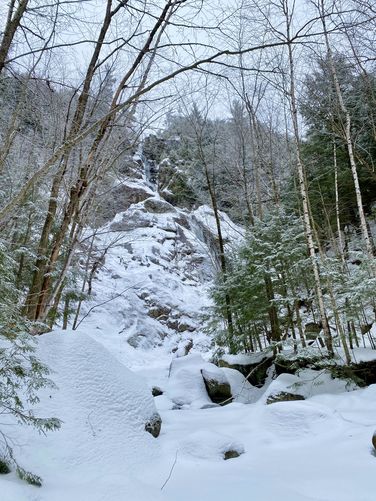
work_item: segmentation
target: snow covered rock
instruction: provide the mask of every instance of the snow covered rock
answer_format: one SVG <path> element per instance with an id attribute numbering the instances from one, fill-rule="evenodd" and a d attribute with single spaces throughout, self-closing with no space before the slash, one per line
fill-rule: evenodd
<path id="1" fill-rule="evenodd" d="M 244 445 L 239 441 L 234 439 L 230 436 L 219 432 L 207 430 L 199 430 L 189 434 L 186 438 L 183 439 L 180 445 L 182 451 L 184 455 L 192 457 L 196 459 L 213 460 L 220 460 L 233 458 L 239 456 L 245 452 Z"/>
<path id="2" fill-rule="evenodd" d="M 176 405 L 182 408 L 187 407 L 200 408 L 208 404 L 212 403 L 208 395 L 201 372 L 206 363 L 200 355 L 196 354 L 191 354 L 186 356 L 173 359 L 170 368 L 170 375 L 168 384 L 167 395 Z"/>
<path id="3" fill-rule="evenodd" d="M 269 368 L 273 362 L 273 357 L 270 351 L 266 353 L 261 352 L 258 353 L 231 355 L 227 354 L 222 356 L 218 361 L 219 367 L 225 367 L 237 370 L 242 373 L 251 384 L 255 386 L 262 386 L 267 378 L 267 373 Z"/>
<path id="4" fill-rule="evenodd" d="M 263 390 L 259 388 L 252 386 L 245 378 L 242 373 L 237 370 L 223 367 L 222 370 L 230 384 L 232 397 L 233 402 L 248 404 L 249 403 L 253 403 L 258 400 L 260 394 Z"/>
<path id="5" fill-rule="evenodd" d="M 268 405 L 279 402 L 294 401 L 305 400 L 305 397 L 299 394 L 282 391 L 281 392 L 272 394 L 267 398 L 266 403 Z"/>
<path id="6" fill-rule="evenodd" d="M 376 430 L 375 430 L 372 437 L 372 443 L 375 450 L 376 450 Z"/>
<path id="7" fill-rule="evenodd" d="M 149 198 L 144 201 L 144 206 L 147 211 L 151 213 L 159 213 L 159 214 L 171 212 L 176 212 L 175 208 L 169 203 L 166 201 L 162 199 L 156 198 Z"/>
<path id="8" fill-rule="evenodd" d="M 161 428 L 162 422 L 160 415 L 156 412 L 146 423 L 145 426 L 145 430 L 150 433 L 153 437 L 157 438 L 159 436 Z"/>
<path id="9" fill-rule="evenodd" d="M 207 392 L 212 402 L 220 404 L 224 403 L 229 403 L 232 399 L 231 387 L 229 381 L 228 381 L 224 372 L 216 366 L 212 365 L 211 366 L 207 365 L 205 368 L 201 369 L 201 373 L 204 380 Z"/>
<path id="10" fill-rule="evenodd" d="M 170 375 L 167 393 L 170 399 L 179 407 L 208 408 L 215 404 L 224 402 L 232 398 L 231 387 L 224 371 L 213 364 L 207 362 L 198 354 L 190 354 L 173 359 L 170 368 Z"/>
<path id="11" fill-rule="evenodd" d="M 160 458 L 160 440 L 156 439 L 144 429 L 151 424 L 155 435 L 158 426 L 157 411 L 149 389 L 141 376 L 132 372 L 119 362 L 101 345 L 88 336 L 76 331 L 57 331 L 39 337 L 36 355 L 52 369 L 51 379 L 57 384 L 57 390 L 43 389 L 40 393 L 41 400 L 34 410 L 36 415 L 58 417 L 62 422 L 61 430 L 42 435 L 32 428 L 12 423 L 8 426 L 10 439 L 14 445 L 14 453 L 24 467 L 43 478 L 44 485 L 37 495 L 33 487 L 20 484 L 13 472 L 5 476 L 0 487 L 0 501 L 30 501 L 36 499 L 43 501 L 82 501 L 87 499 L 98 501 L 122 499 L 125 490 L 132 500 L 143 501 L 150 499 L 159 499 L 158 494 L 154 496 L 143 482 L 144 470 L 153 468 Z"/>
<path id="12" fill-rule="evenodd" d="M 327 393 L 338 394 L 358 389 L 357 385 L 342 379 L 334 379 L 329 372 L 324 370 L 320 372 L 313 370 L 308 369 L 300 371 L 297 375 L 285 373 L 280 375 L 274 380 L 270 384 L 260 398 L 260 402 L 265 403 L 273 403 L 279 401 L 289 401 L 306 399 L 318 395 Z"/>

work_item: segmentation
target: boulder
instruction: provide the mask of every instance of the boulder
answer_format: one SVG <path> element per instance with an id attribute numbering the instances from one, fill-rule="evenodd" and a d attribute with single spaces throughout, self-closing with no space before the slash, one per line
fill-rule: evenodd
<path id="1" fill-rule="evenodd" d="M 162 422 L 160 415 L 156 412 L 145 424 L 145 431 L 146 431 L 156 438 L 159 436 L 161 428 Z"/>
<path id="2" fill-rule="evenodd" d="M 168 384 L 166 389 L 166 393 L 169 399 L 180 408 L 186 408 L 187 406 L 198 409 L 202 408 L 203 405 L 212 403 L 208 395 L 202 375 L 200 370 L 207 365 L 200 354 L 189 354 L 186 356 L 176 357 L 171 361 Z"/>
<path id="3" fill-rule="evenodd" d="M 328 364 L 332 364 L 330 357 L 316 352 L 299 353 L 292 356 L 289 354 L 286 355 L 282 353 L 278 354 L 275 359 L 274 364 L 277 375 L 284 374 L 296 374 L 299 370 L 304 369 L 322 370 L 327 367 Z"/>
<path id="4" fill-rule="evenodd" d="M 0 458 L 0 474 L 6 474 L 10 473 L 11 470 L 9 465 L 5 460 Z"/>
<path id="5" fill-rule="evenodd" d="M 144 206 L 148 213 L 157 213 L 162 214 L 160 213 L 176 212 L 173 206 L 169 203 L 161 199 L 154 198 L 150 197 L 152 198 L 147 198 L 144 202 Z"/>
<path id="6" fill-rule="evenodd" d="M 318 323 L 314 322 L 310 322 L 305 324 L 304 329 L 307 340 L 315 340 L 322 330 L 322 325 Z"/>
<path id="7" fill-rule="evenodd" d="M 146 228 L 151 227 L 153 223 L 147 213 L 139 209 L 131 211 L 131 215 L 128 210 L 128 212 L 124 213 L 116 218 L 111 224 L 110 227 L 111 231 L 129 231 L 141 228 Z"/>
<path id="8" fill-rule="evenodd" d="M 274 364 L 277 376 L 284 373 L 294 374 L 303 369 L 311 369 L 317 371 L 329 370 L 333 378 L 353 381 L 360 386 L 367 386 L 372 384 L 376 384 L 376 359 L 362 360 L 358 362 L 347 365 L 342 364 L 341 362 L 326 355 L 318 354 L 312 351 L 312 354 L 308 353 L 304 354 L 298 354 L 295 356 L 286 356 L 282 354 L 278 354 Z"/>
<path id="9" fill-rule="evenodd" d="M 158 396 L 163 395 L 163 391 L 159 387 L 155 386 L 152 389 L 152 393 L 153 397 L 157 397 Z"/>
<path id="10" fill-rule="evenodd" d="M 235 458 L 239 457 L 241 453 L 236 450 L 229 450 L 224 453 L 224 460 L 232 459 Z"/>
<path id="11" fill-rule="evenodd" d="M 256 402 L 260 398 L 260 394 L 263 392 L 263 388 L 257 388 L 251 385 L 245 378 L 242 373 L 234 369 L 224 367 L 222 370 L 229 382 L 231 387 L 231 391 L 233 398 L 233 402 L 243 403 L 247 404 Z"/>
<path id="12" fill-rule="evenodd" d="M 157 319 L 163 316 L 164 317 L 168 317 L 171 311 L 171 308 L 167 306 L 163 305 L 154 305 L 153 307 L 148 310 L 147 314 L 151 317 Z"/>
<path id="13" fill-rule="evenodd" d="M 204 380 L 206 389 L 209 396 L 213 403 L 221 404 L 225 402 L 229 404 L 232 400 L 231 386 L 224 373 L 219 369 L 214 366 L 208 368 L 204 368 L 200 371 Z"/>
<path id="14" fill-rule="evenodd" d="M 266 401 L 267 406 L 268 405 L 279 402 L 305 400 L 304 396 L 283 391 L 280 392 L 275 394 L 273 394 L 269 395 Z"/>
<path id="15" fill-rule="evenodd" d="M 219 367 L 225 367 L 237 370 L 237 371 L 241 372 L 251 385 L 259 387 L 263 385 L 266 379 L 268 370 L 271 366 L 273 362 L 273 357 L 271 353 L 267 352 L 268 353 L 257 353 L 233 355 L 224 355 L 217 362 Z"/>
<path id="16" fill-rule="evenodd" d="M 181 342 L 180 342 L 178 346 L 174 347 L 171 351 L 176 354 L 177 357 L 182 357 L 187 356 L 190 352 L 193 346 L 193 341 L 192 339 L 188 339 Z"/>

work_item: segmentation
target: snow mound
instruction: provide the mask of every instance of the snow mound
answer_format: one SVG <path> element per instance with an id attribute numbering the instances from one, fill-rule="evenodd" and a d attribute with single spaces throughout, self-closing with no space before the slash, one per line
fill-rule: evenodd
<path id="1" fill-rule="evenodd" d="M 334 394 L 339 394 L 348 391 L 358 390 L 358 386 L 353 382 L 340 379 L 332 378 L 330 372 L 326 370 L 319 371 L 308 369 L 299 371 L 299 374 L 295 375 L 284 373 L 274 379 L 260 398 L 260 403 L 265 403 L 270 396 L 283 392 L 302 395 L 305 399 L 318 395 L 327 393 Z"/>
<path id="2" fill-rule="evenodd" d="M 285 441 L 291 445 L 304 441 L 311 441 L 315 438 L 325 439 L 326 436 L 330 435 L 332 429 L 337 428 L 341 424 L 338 417 L 329 408 L 308 402 L 304 401 L 299 401 L 295 402 L 288 402 L 286 406 L 284 403 L 266 406 L 262 415 L 262 421 L 264 429 L 273 437 L 273 441 L 277 446 L 279 443 L 282 447 L 286 447 Z"/>
<path id="3" fill-rule="evenodd" d="M 129 475 L 136 475 L 146 467 L 151 467 L 159 456 L 158 441 L 145 431 L 145 423 L 157 412 L 147 385 L 137 376 L 114 359 L 103 347 L 88 336 L 75 332 L 56 332 L 39 337 L 37 356 L 54 370 L 52 377 L 59 389 L 41 392 L 41 401 L 36 410 L 36 415 L 55 416 L 62 420 L 61 430 L 42 436 L 32 429 L 13 425 L 9 432 L 14 435 L 16 457 L 22 458 L 21 464 L 42 477 L 45 485 L 38 493 L 38 500 L 54 501 L 59 500 L 82 501 L 87 498 L 84 493 L 89 484 L 95 483 L 99 475 L 105 479 L 95 494 L 91 494 L 90 499 L 99 501 L 120 499 Z M 2 501 L 22 501 L 30 498 L 14 494 L 6 498 L 0 496 Z M 17 487 L 13 488 L 29 491 L 29 486 Z M 49 488 L 53 483 L 54 489 Z M 132 500 L 140 499 L 135 496 Z"/>
<path id="4" fill-rule="evenodd" d="M 190 434 L 182 442 L 179 449 L 183 455 L 186 455 L 196 459 L 215 460 L 224 459 L 224 454 L 228 451 L 236 451 L 239 455 L 245 452 L 243 444 L 224 434 L 208 430 L 201 430 Z"/>
<path id="5" fill-rule="evenodd" d="M 180 407 L 186 407 L 199 408 L 212 403 L 207 393 L 203 377 L 200 370 L 208 365 L 199 354 L 191 354 L 180 358 L 173 359 L 171 365 L 167 391 L 167 395 L 174 403 Z"/>

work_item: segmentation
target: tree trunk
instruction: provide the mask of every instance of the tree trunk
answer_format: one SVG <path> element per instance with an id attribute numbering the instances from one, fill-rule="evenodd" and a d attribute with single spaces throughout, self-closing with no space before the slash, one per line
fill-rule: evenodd
<path id="1" fill-rule="evenodd" d="M 287 1 L 284 1 L 284 11 L 286 20 L 287 42 L 290 73 L 290 99 L 291 113 L 294 135 L 297 167 L 298 171 L 299 184 L 303 213 L 303 219 L 308 248 L 314 275 L 316 293 L 319 309 L 321 323 L 322 321 L 325 342 L 328 352 L 332 357 L 334 354 L 333 349 L 332 338 L 329 325 L 327 319 L 326 311 L 322 289 L 319 267 L 316 255 L 313 233 L 310 216 L 308 193 L 305 176 L 305 169 L 302 161 L 300 147 L 300 138 L 298 120 L 298 114 L 296 101 L 295 80 L 295 73 L 293 51 L 291 42 L 290 27 L 291 19 L 288 7 Z"/>

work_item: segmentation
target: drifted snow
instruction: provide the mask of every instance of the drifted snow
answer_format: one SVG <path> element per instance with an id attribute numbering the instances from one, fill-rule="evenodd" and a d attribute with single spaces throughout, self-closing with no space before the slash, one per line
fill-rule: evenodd
<path id="1" fill-rule="evenodd" d="M 163 421 L 161 435 L 156 440 L 144 431 L 142 425 L 145 417 L 155 410 L 139 371 L 135 376 L 100 345 L 84 335 L 78 333 L 56 332 L 40 338 L 40 353 L 55 369 L 54 378 L 61 390 L 44 394 L 39 411 L 42 415 L 57 415 L 64 420 L 62 430 L 43 436 L 17 426 L 9 427 L 17 444 L 16 453 L 24 465 L 43 476 L 45 483 L 40 489 L 23 484 L 12 474 L 0 477 L 0 501 L 116 501 L 124 499 L 131 501 L 223 501 L 250 497 L 259 501 L 373 501 L 376 459 L 372 452 L 371 440 L 375 427 L 376 405 L 376 386 L 345 393 L 316 395 L 305 401 L 283 402 L 266 406 L 262 398 L 252 404 L 232 403 L 224 407 L 198 409 L 193 406 L 177 410 L 172 409 L 165 394 L 154 399 Z M 161 360 L 155 352 L 142 372 L 150 384 L 157 378 L 164 390 L 169 385 L 167 355 Z M 243 453 L 237 458 L 224 462 L 223 453 L 231 448 Z M 191 356 L 187 366 L 198 369 L 204 363 L 200 356 Z M 175 359 L 173 372 L 176 376 L 184 370 L 184 359 Z M 276 379 L 283 388 L 295 382 L 289 375 Z M 193 393 L 196 384 L 194 380 L 186 389 Z M 231 369 L 223 369 L 230 380 Z"/>
<path id="2" fill-rule="evenodd" d="M 265 389 L 254 389 L 236 370 L 221 368 L 230 384 L 236 401 L 224 407 L 200 408 L 210 403 L 200 371 L 206 367 L 212 345 L 201 328 L 201 309 L 209 304 L 207 286 L 213 274 L 213 258 L 210 248 L 210 232 L 214 221 L 208 208 L 200 208 L 192 215 L 174 207 L 163 213 L 148 212 L 142 202 L 132 206 L 99 232 L 95 244 L 98 251 L 113 242 L 104 265 L 93 284 L 94 294 L 79 318 L 83 319 L 77 332 L 59 331 L 39 337 L 39 355 L 54 371 L 52 378 L 60 389 L 43 392 L 41 402 L 36 410 L 38 415 L 58 417 L 63 420 L 62 430 L 42 436 L 32 429 L 8 424 L 5 429 L 12 438 L 16 455 L 24 467 L 43 477 L 44 485 L 39 489 L 19 481 L 14 473 L 0 476 L 0 501 L 221 501 L 249 499 L 256 501 L 375 501 L 374 473 L 376 466 L 371 441 L 376 425 L 376 386 L 349 392 L 324 373 L 318 378 L 306 370 L 298 376 L 281 375 Z M 266 396 L 272 392 L 292 390 L 306 396 L 307 400 L 265 405 Z M 157 440 L 144 431 L 145 419 L 155 412 L 155 405 L 162 416 L 162 430 Z M 150 314 L 150 309 L 167 306 L 170 325 Z M 238 457 L 224 462 L 223 454 L 229 448 L 243 453 Z M 193 339 L 192 355 L 179 358 L 188 339 Z M 229 221 L 226 240 L 240 233 Z M 164 394 L 151 400 L 152 386 L 162 387 Z M 134 336 L 141 338 L 136 349 L 127 342 Z M 190 329 L 175 330 L 173 320 Z M 250 363 L 249 357 L 243 357 L 244 363 Z M 173 402 L 179 399 L 179 409 Z M 89 316 L 82 318 L 93 307 Z"/>
<path id="3" fill-rule="evenodd" d="M 83 333 L 56 332 L 39 338 L 37 355 L 42 361 L 47 362 L 53 371 L 52 377 L 58 388 L 41 391 L 41 402 L 35 409 L 37 415 L 59 417 L 62 422 L 61 430 L 44 436 L 29 428 L 21 428 L 8 422 L 7 433 L 15 444 L 15 455 L 23 466 L 44 478 L 45 486 L 32 496 L 32 491 L 27 491 L 23 485 L 17 488 L 29 493 L 30 497 L 13 494 L 14 475 L 4 477 L 5 485 L 0 484 L 1 501 L 31 499 L 54 501 L 70 499 L 110 500 L 122 495 L 124 487 L 122 480 L 134 476 L 135 482 L 139 482 L 143 469 L 158 461 L 159 449 L 155 440 L 144 428 L 146 423 L 156 412 L 155 405 L 145 382 L 119 362 L 99 344 Z M 91 493 L 92 485 L 97 486 Z M 86 497 L 88 490 L 91 496 Z"/>

